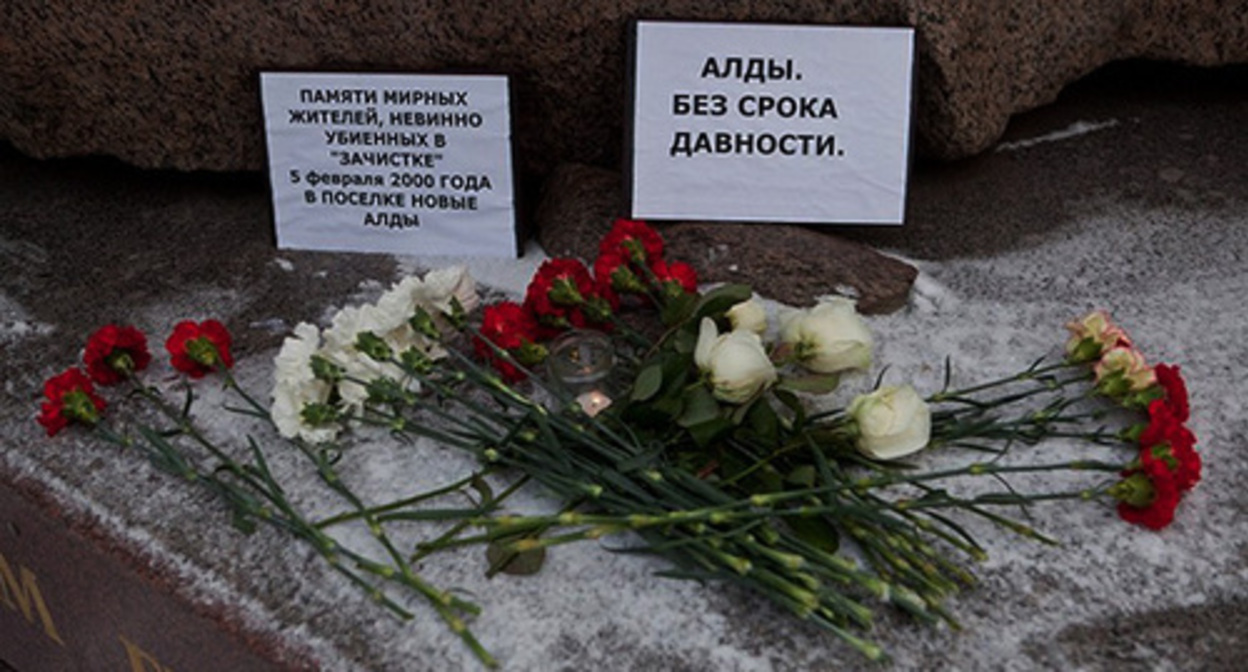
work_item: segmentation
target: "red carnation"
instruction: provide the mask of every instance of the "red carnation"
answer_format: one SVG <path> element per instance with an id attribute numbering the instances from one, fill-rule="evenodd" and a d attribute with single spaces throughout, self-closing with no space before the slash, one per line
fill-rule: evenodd
<path id="1" fill-rule="evenodd" d="M 1182 492 L 1190 490 L 1199 482 L 1203 465 L 1200 455 L 1189 443 L 1178 441 L 1174 442 L 1162 442 L 1141 448 L 1140 461 L 1142 465 L 1160 464 L 1172 474 L 1176 487 Z"/>
<path id="2" fill-rule="evenodd" d="M 49 437 L 53 436 L 68 425 L 70 421 L 78 421 L 93 426 L 99 419 L 99 415 L 104 409 L 107 403 L 95 394 L 90 378 L 76 367 L 69 369 L 45 382 L 44 391 L 47 401 L 43 403 L 37 420 L 46 430 Z"/>
<path id="3" fill-rule="evenodd" d="M 1180 497 L 1180 491 L 1170 470 L 1161 461 L 1153 461 L 1122 473 L 1125 479 L 1111 488 L 1111 492 L 1119 501 L 1117 509 L 1120 517 L 1128 522 L 1145 526 L 1154 530 L 1160 530 L 1168 526 L 1173 520 Z"/>
<path id="4" fill-rule="evenodd" d="M 232 368 L 233 360 L 230 350 L 232 339 L 228 331 L 220 322 L 210 319 L 197 324 L 192 321 L 179 322 L 166 342 L 165 347 L 170 354 L 173 367 L 193 378 L 200 378 L 219 367 Z"/>
<path id="5" fill-rule="evenodd" d="M 542 324 L 560 327 L 585 327 L 585 319 L 582 309 L 587 300 L 595 294 L 595 284 L 587 268 L 578 259 L 560 258 L 543 262 L 527 288 L 524 305 Z"/>
<path id="6" fill-rule="evenodd" d="M 635 262 L 648 265 L 662 258 L 664 246 L 663 240 L 657 232 L 642 221 L 622 219 L 615 220 L 612 228 L 600 242 L 600 254 L 620 254 Z"/>
<path id="7" fill-rule="evenodd" d="M 1157 384 L 1164 390 L 1166 403 L 1180 422 L 1185 422 L 1189 419 L 1190 413 L 1188 394 L 1185 382 L 1177 365 L 1158 364 L 1154 369 Z"/>
<path id="8" fill-rule="evenodd" d="M 1150 404 L 1150 422 L 1140 435 L 1141 463 L 1147 465 L 1151 462 L 1160 462 L 1173 473 L 1176 484 L 1181 491 L 1188 491 L 1198 483 L 1201 477 L 1202 461 L 1199 454 L 1195 449 L 1196 437 L 1174 414 L 1170 406 L 1163 400 L 1156 400 Z"/>
<path id="9" fill-rule="evenodd" d="M 670 294 L 673 290 L 668 287 L 678 287 L 685 293 L 697 293 L 697 275 L 695 269 L 689 264 L 682 262 L 676 262 L 669 264 L 660 259 L 651 266 L 655 275 L 662 284 L 665 291 Z"/>
<path id="10" fill-rule="evenodd" d="M 511 362 L 504 359 L 488 343 L 506 351 L 522 365 L 529 366 L 539 363 L 544 358 L 545 349 L 537 343 L 539 327 L 533 315 L 522 306 L 514 302 L 507 301 L 489 305 L 482 310 L 483 320 L 478 337 L 474 339 L 474 348 L 477 355 L 499 371 L 507 382 L 517 382 L 525 378 L 525 374 Z"/>
<path id="11" fill-rule="evenodd" d="M 599 289 L 599 293 L 610 300 L 619 293 L 630 294 L 645 294 L 645 285 L 642 278 L 632 267 L 628 258 L 624 255 L 617 252 L 600 254 L 594 265 L 594 277 Z"/>
<path id="12" fill-rule="evenodd" d="M 147 367 L 150 361 L 150 356 L 145 335 L 136 328 L 128 326 L 119 326 L 110 324 L 102 327 L 90 336 L 85 347 L 83 360 L 91 379 L 97 384 L 103 386 L 115 385 Z"/>

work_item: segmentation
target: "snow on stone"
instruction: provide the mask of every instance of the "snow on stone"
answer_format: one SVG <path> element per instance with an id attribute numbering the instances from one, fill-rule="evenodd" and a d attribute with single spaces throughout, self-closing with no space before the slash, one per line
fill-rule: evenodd
<path id="1" fill-rule="evenodd" d="M 14 300 L 0 293 L 0 344 L 14 343 L 23 339 L 51 334 L 54 330 L 52 326 L 31 320 L 28 312 Z"/>
<path id="2" fill-rule="evenodd" d="M 995 152 L 1008 152 L 1031 147 L 1040 144 L 1064 140 L 1114 127 L 1120 124 L 1116 118 L 1101 122 L 1078 121 L 1065 128 L 1032 138 L 1016 141 L 999 143 L 994 149 Z"/>
<path id="3" fill-rule="evenodd" d="M 911 382 L 923 393 L 939 389 L 948 355 L 957 385 L 1013 374 L 1046 352 L 1058 356 L 1066 336 L 1063 323 L 1093 308 L 1108 308 L 1152 361 L 1179 362 L 1190 386 L 1195 430 L 1207 465 L 1205 482 L 1185 499 L 1175 524 L 1160 534 L 1125 525 L 1107 504 L 1040 504 L 1032 510 L 1037 528 L 1064 542 L 1060 549 L 1025 541 L 976 520 L 967 523 L 991 554 L 978 569 L 981 582 L 948 605 L 966 628 L 957 634 L 886 614 L 871 635 L 889 650 L 898 669 L 929 669 L 939 661 L 955 661 L 960 669 L 1074 668 L 1080 661 L 1054 643 L 1062 629 L 1167 605 L 1241 602 L 1248 598 L 1248 572 L 1233 540 L 1248 538 L 1248 516 L 1237 494 L 1248 479 L 1248 463 L 1239 458 L 1248 427 L 1241 375 L 1247 369 L 1241 315 L 1226 310 L 1244 295 L 1242 273 L 1243 223 L 1225 212 L 1190 212 L 1088 202 L 1072 221 L 1017 249 L 990 257 L 915 262 L 921 270 L 908 307 L 894 314 L 866 318 L 877 338 L 876 367 L 867 375 L 847 378 L 834 403 L 870 388 L 885 366 L 885 382 Z M 651 557 L 611 552 L 630 543 L 625 537 L 553 548 L 543 571 L 534 576 L 485 579 L 483 549 L 467 548 L 431 557 L 417 567 L 423 577 L 481 605 L 484 612 L 469 625 L 507 669 L 646 669 L 743 670 L 861 668 L 864 662 L 834 637 L 734 587 L 655 578 L 665 564 Z M 57 494 L 98 517 L 119 537 L 131 540 L 208 602 L 238 606 L 247 629 L 271 632 L 310 649 L 326 670 L 478 669 L 472 655 L 417 596 L 390 591 L 416 615 L 408 624 L 390 617 L 329 569 L 310 547 L 268 529 L 245 538 L 228 526 L 228 514 L 213 496 L 158 474 L 135 456 L 84 440 L 71 463 L 47 456 L 48 471 L 20 453 L 0 454 L 0 461 L 55 484 Z M 363 432 L 345 448 L 339 470 L 373 505 L 456 480 L 478 466 L 468 456 L 430 441 L 397 442 L 381 432 Z M 348 504 L 326 494 L 305 460 L 261 425 L 218 410 L 229 396 L 209 379 L 197 385 L 197 416 L 215 439 L 239 448 L 249 435 L 260 441 L 292 501 L 313 518 L 345 511 Z M 532 248 L 521 260 L 465 260 L 482 286 L 519 295 L 543 256 Z M 264 398 L 271 383 L 273 353 L 257 353 L 235 366 L 244 386 Z M 1053 440 L 1011 458 L 1064 460 L 1110 450 Z M 385 559 L 363 525 L 330 527 L 338 541 Z M 507 506 L 513 512 L 549 511 L 554 501 L 532 487 Z M 187 300 L 240 311 L 248 297 L 204 291 Z M 429 528 L 414 524 L 390 526 L 397 544 L 408 553 Z M 146 319 L 163 325 L 192 305 L 150 308 Z M 403 258 L 405 273 L 445 265 L 454 259 Z M 395 279 L 360 286 L 359 295 L 369 301 Z M 927 465 L 961 461 L 961 456 L 936 454 L 917 457 Z M 192 567 L 179 558 L 189 546 L 205 565 Z M 134 482 L 144 497 L 109 486 Z M 1017 479 L 1024 486 L 1048 483 L 1042 476 Z M 1203 243 L 1179 245 L 1178 236 L 1194 237 Z"/>

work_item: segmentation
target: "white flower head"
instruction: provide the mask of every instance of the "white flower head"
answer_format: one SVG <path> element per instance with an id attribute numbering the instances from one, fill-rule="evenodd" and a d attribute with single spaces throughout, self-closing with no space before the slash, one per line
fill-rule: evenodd
<path id="1" fill-rule="evenodd" d="M 841 297 L 832 297 L 807 310 L 791 311 L 782 316 L 779 337 L 781 342 L 793 347 L 798 360 L 805 368 L 818 373 L 834 373 L 851 369 L 865 369 L 869 367 L 872 359 L 873 338 L 868 328 L 857 312 L 854 301 Z"/>
<path id="2" fill-rule="evenodd" d="M 396 283 L 377 300 L 376 307 L 385 316 L 389 326 L 388 331 L 407 322 L 416 313 L 417 309 L 424 306 L 424 298 L 426 291 L 425 283 L 420 277 L 413 275 L 407 277 Z"/>
<path id="3" fill-rule="evenodd" d="M 451 298 L 455 299 L 467 314 L 473 311 L 481 304 L 475 280 L 463 265 L 459 265 L 431 271 L 424 278 L 425 287 L 424 300 L 426 305 L 441 314 L 451 314 Z"/>
<path id="4" fill-rule="evenodd" d="M 765 308 L 762 303 L 752 298 L 736 304 L 727 311 L 726 315 L 732 325 L 733 330 L 747 330 L 761 335 L 767 331 L 767 317 Z"/>
<path id="5" fill-rule="evenodd" d="M 695 365 L 709 376 L 714 396 L 718 399 L 730 403 L 743 403 L 777 380 L 777 373 L 764 348 L 760 336 L 752 331 L 736 330 L 720 335 L 714 321 L 708 317 L 703 317 L 694 354 Z"/>
<path id="6" fill-rule="evenodd" d="M 884 386 L 869 394 L 861 395 L 852 401 L 846 412 L 855 422 L 858 429 L 857 450 L 874 459 L 885 460 L 897 459 L 921 450 L 929 442 L 931 424 L 929 407 L 910 385 L 898 386 Z"/>
<path id="7" fill-rule="evenodd" d="M 341 381 L 336 388 L 346 407 L 357 413 L 368 399 L 365 383 L 384 377 L 403 382 L 408 389 L 419 389 L 418 381 L 408 380 L 400 367 L 392 362 L 379 362 L 356 350 L 355 344 L 360 333 L 371 332 L 386 341 L 396 354 L 414 346 L 430 351 L 430 344 L 425 337 L 414 333 L 405 320 L 396 319 L 396 304 L 389 302 L 385 308 L 372 304 L 343 308 L 334 316 L 330 329 L 325 332 L 324 357 L 344 368 L 346 377 L 352 379 Z"/>
<path id="8" fill-rule="evenodd" d="M 303 417 L 303 410 L 307 405 L 328 403 L 332 390 L 328 382 L 317 379 L 313 373 L 311 359 L 319 352 L 320 332 L 315 326 L 307 323 L 301 323 L 295 327 L 293 335 L 286 338 L 275 360 L 275 381 L 273 393 L 273 403 L 270 410 L 271 417 L 280 434 L 288 438 L 298 437 L 310 442 L 321 442 L 331 440 L 336 436 L 340 428 L 336 425 L 314 426 L 308 424 Z"/>

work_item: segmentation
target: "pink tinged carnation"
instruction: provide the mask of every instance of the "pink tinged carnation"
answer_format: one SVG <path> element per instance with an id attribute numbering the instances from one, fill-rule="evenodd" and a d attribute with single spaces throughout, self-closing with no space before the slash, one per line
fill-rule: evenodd
<path id="1" fill-rule="evenodd" d="M 1103 310 L 1096 310 L 1064 326 L 1072 333 L 1065 347 L 1069 360 L 1079 362 L 1090 362 L 1096 360 L 1109 350 L 1119 346 L 1129 348 L 1133 345 L 1125 331 L 1113 323 L 1108 313 Z"/>
<path id="2" fill-rule="evenodd" d="M 1147 365 L 1141 353 L 1133 348 L 1126 346 L 1118 346 L 1106 351 L 1094 368 L 1095 379 L 1099 390 L 1110 397 L 1120 397 L 1130 393 L 1143 391 L 1154 385 L 1156 379 L 1153 368 Z"/>

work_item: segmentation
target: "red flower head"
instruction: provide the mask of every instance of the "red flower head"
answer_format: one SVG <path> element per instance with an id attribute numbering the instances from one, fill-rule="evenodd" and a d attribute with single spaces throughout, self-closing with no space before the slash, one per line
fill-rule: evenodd
<path id="1" fill-rule="evenodd" d="M 1160 530 L 1172 523 L 1180 497 L 1180 491 L 1170 470 L 1161 461 L 1154 461 L 1123 472 L 1124 479 L 1110 489 L 1110 493 L 1118 500 L 1118 512 L 1121 518 L 1131 523 L 1142 525 L 1154 530 Z"/>
<path id="2" fill-rule="evenodd" d="M 599 254 L 594 266 L 594 276 L 600 294 L 614 303 L 618 294 L 645 294 L 645 285 L 643 280 L 631 266 L 629 260 L 625 255 L 617 252 Z"/>
<path id="3" fill-rule="evenodd" d="M 642 221 L 622 219 L 615 220 L 612 228 L 600 242 L 600 255 L 617 254 L 640 264 L 648 265 L 662 258 L 664 246 L 663 240 L 657 232 Z"/>
<path id="4" fill-rule="evenodd" d="M 47 401 L 43 403 L 37 420 L 46 430 L 49 437 L 53 436 L 68 425 L 70 421 L 77 421 L 93 426 L 99 419 L 99 415 L 106 406 L 105 401 L 96 395 L 90 379 L 79 368 L 71 368 L 45 382 L 44 393 Z"/>
<path id="5" fill-rule="evenodd" d="M 83 360 L 91 379 L 97 384 L 103 386 L 115 385 L 144 369 L 151 362 L 145 335 L 136 328 L 128 326 L 119 326 L 110 324 L 99 329 L 88 338 L 84 353 Z"/>
<path id="6" fill-rule="evenodd" d="M 1196 437 L 1173 413 L 1172 409 L 1162 400 L 1158 399 L 1150 404 L 1150 423 L 1140 435 L 1140 462 L 1147 466 L 1151 462 L 1159 462 L 1172 473 L 1176 484 L 1181 491 L 1191 490 L 1201 478 L 1202 462 L 1200 455 L 1195 449 Z"/>
<path id="7" fill-rule="evenodd" d="M 587 300 L 595 294 L 595 285 L 587 267 L 577 259 L 559 258 L 543 262 L 527 288 L 524 306 L 543 324 L 561 327 L 585 327 L 585 319 L 582 309 Z"/>
<path id="8" fill-rule="evenodd" d="M 662 260 L 657 260 L 652 267 L 656 277 L 662 284 L 663 291 L 670 295 L 677 295 L 681 292 L 693 294 L 697 292 L 697 275 L 695 269 L 689 264 L 682 262 L 676 262 L 669 264 Z"/>
<path id="9" fill-rule="evenodd" d="M 232 342 L 230 334 L 220 322 L 210 319 L 197 324 L 192 321 L 179 322 L 166 342 L 165 347 L 170 354 L 173 367 L 193 378 L 200 378 L 219 367 L 232 368 L 233 360 L 230 350 Z"/>
<path id="10" fill-rule="evenodd" d="M 1161 387 L 1165 394 L 1164 398 L 1165 402 L 1179 422 L 1185 422 L 1189 419 L 1190 413 L 1188 394 L 1185 382 L 1177 365 L 1158 364 L 1154 369 L 1157 384 Z"/>
<path id="11" fill-rule="evenodd" d="M 545 356 L 545 348 L 537 343 L 539 327 L 533 315 L 522 306 L 514 302 L 507 301 L 489 305 L 482 310 L 483 321 L 478 337 L 474 338 L 474 349 L 478 357 L 488 362 L 509 382 L 517 382 L 525 378 L 525 374 L 512 363 L 504 359 L 488 343 L 510 353 L 521 365 L 530 366 L 540 363 Z"/>

